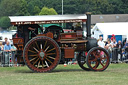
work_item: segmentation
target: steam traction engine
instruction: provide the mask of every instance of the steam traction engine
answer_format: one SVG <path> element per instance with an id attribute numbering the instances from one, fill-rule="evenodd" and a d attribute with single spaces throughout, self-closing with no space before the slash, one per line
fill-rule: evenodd
<path id="1" fill-rule="evenodd" d="M 17 30 L 21 29 L 22 31 L 22 33 L 17 34 L 16 37 L 13 38 L 13 42 L 14 44 L 17 48 L 17 59 L 18 63 L 24 62 L 32 71 L 37 72 L 49 72 L 53 70 L 59 63 L 61 59 L 75 58 L 74 57 L 74 52 L 78 52 L 77 61 L 80 67 L 85 70 L 90 71 L 88 70 L 97 71 L 101 71 L 105 70 L 108 66 L 110 61 L 108 52 L 103 48 L 97 46 L 97 40 L 91 38 L 91 13 L 88 12 L 86 15 L 55 15 L 35 16 L 10 16 L 11 24 L 17 26 Z M 42 28 L 36 26 L 37 25 L 40 26 L 37 24 L 50 24 L 53 23 L 82 23 L 82 26 L 77 27 L 80 29 L 74 29 L 74 31 L 72 32 L 65 33 L 63 29 L 61 27 L 55 26 L 51 26 L 42 30 Z M 33 28 L 36 28 L 37 32 L 36 31 L 36 36 L 32 37 L 27 42 L 25 41 L 27 36 L 24 34 L 31 31 L 25 31 L 30 25 L 32 26 L 36 25 Z M 86 37 L 83 36 L 83 32 L 86 31 L 87 33 Z M 41 28 L 41 33 L 39 34 L 37 29 Z M 84 53 L 87 52 L 87 55 Z"/>

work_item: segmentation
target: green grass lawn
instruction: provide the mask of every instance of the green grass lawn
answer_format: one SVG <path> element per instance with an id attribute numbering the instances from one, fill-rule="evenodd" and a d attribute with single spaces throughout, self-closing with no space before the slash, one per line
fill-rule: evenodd
<path id="1" fill-rule="evenodd" d="M 0 67 L 0 85 L 128 85 L 128 64 L 110 64 L 106 71 L 101 72 L 85 71 L 81 69 L 78 65 L 69 65 L 66 67 L 65 67 L 62 65 L 58 65 L 56 69 L 55 69 L 50 73 L 34 73 L 29 69 L 26 66 L 22 67 Z"/>

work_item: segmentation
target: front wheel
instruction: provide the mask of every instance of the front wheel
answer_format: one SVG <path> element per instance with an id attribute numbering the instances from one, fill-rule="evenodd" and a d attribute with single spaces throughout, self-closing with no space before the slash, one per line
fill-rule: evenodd
<path id="1" fill-rule="evenodd" d="M 95 47 L 90 50 L 89 51 L 87 55 L 87 61 L 86 59 L 88 67 L 92 70 L 95 71 L 103 71 L 109 66 L 110 60 L 109 55 L 106 49 L 99 47 Z"/>
<path id="2" fill-rule="evenodd" d="M 53 70 L 58 64 L 60 60 L 60 49 L 57 43 L 52 39 L 48 37 L 44 36 L 40 36 L 36 37 L 30 40 L 26 45 L 23 52 L 24 60 L 26 64 L 32 71 L 37 72 L 49 72 Z"/>

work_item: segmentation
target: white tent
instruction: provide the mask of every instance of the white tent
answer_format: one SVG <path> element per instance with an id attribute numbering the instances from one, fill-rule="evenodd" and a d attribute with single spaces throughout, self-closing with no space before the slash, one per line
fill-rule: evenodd
<path id="1" fill-rule="evenodd" d="M 99 38 L 99 36 L 98 35 L 101 35 L 102 34 L 103 35 L 103 39 L 106 40 L 108 36 L 108 35 L 111 35 L 114 34 L 114 35 L 122 35 L 122 36 L 125 36 L 127 38 L 128 37 L 128 22 L 117 22 L 117 23 L 97 23 L 93 28 L 92 32 L 94 32 L 94 35 L 97 35 L 97 36 L 95 36 L 95 38 Z M 99 33 L 99 34 L 96 34 Z M 96 32 L 98 32 L 96 33 Z M 98 37 L 97 36 L 98 36 Z"/>

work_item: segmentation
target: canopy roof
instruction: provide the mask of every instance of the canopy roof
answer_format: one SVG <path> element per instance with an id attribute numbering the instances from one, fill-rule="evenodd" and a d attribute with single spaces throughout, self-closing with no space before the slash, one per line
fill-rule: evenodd
<path id="1" fill-rule="evenodd" d="M 116 23 L 98 23 L 94 26 L 92 31 L 99 29 L 100 30 L 102 34 L 109 35 L 113 35 L 111 34 L 118 35 L 128 35 L 128 22 L 118 22 Z"/>
<path id="2" fill-rule="evenodd" d="M 49 15 L 35 16 L 9 16 L 10 20 L 11 20 L 11 24 L 15 25 L 24 24 L 43 24 L 58 23 L 63 23 L 78 22 L 85 22 L 87 20 L 87 16 L 84 14 L 80 14 L 78 15 Z"/>

